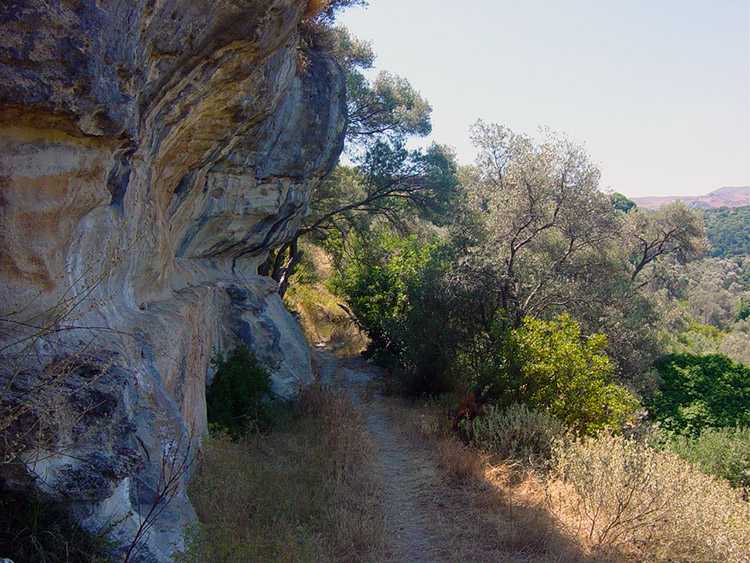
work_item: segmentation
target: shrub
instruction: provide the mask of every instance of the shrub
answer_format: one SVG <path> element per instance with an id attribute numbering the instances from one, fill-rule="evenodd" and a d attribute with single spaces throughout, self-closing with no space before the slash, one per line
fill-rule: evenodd
<path id="1" fill-rule="evenodd" d="M 750 507 L 725 483 L 703 474 L 670 451 L 658 452 L 642 442 L 606 435 L 597 439 L 589 438 L 567 443 L 559 443 L 555 450 L 555 470 L 565 487 L 548 486 L 548 499 L 552 510 L 572 532 L 583 538 L 599 553 L 615 558 L 642 561 L 718 561 L 737 562 L 746 561 L 750 548 Z"/>
<path id="2" fill-rule="evenodd" d="M 371 340 L 370 351 L 384 367 L 394 368 L 403 392 L 410 396 L 435 395 L 455 390 L 457 374 L 451 369 L 460 334 L 455 329 L 455 316 L 436 294 L 435 285 L 442 274 L 442 260 L 437 244 L 420 241 L 416 236 L 402 237 L 384 230 L 371 235 L 370 244 L 362 247 L 360 259 L 349 262 L 342 280 L 341 291 Z M 471 315 L 465 308 L 460 315 Z"/>
<path id="3" fill-rule="evenodd" d="M 696 435 L 708 427 L 750 426 L 750 367 L 732 362 L 728 357 L 716 354 L 701 356 L 686 354 L 670 354 L 659 360 L 656 365 L 661 381 L 659 389 L 645 404 L 651 415 L 667 429 L 674 432 Z"/>
<path id="4" fill-rule="evenodd" d="M 719 429 L 707 428 L 694 438 L 686 436 L 677 436 L 672 440 L 671 447 L 681 457 L 699 466 L 703 472 L 727 479 L 733 487 L 741 489 L 746 501 L 750 492 L 750 428 L 723 428 Z"/>
<path id="5" fill-rule="evenodd" d="M 271 394 L 271 383 L 269 374 L 245 345 L 241 344 L 230 352 L 226 359 L 219 354 L 210 361 L 216 371 L 213 379 L 207 390 L 206 397 L 208 422 L 225 431 L 231 436 L 236 438 L 244 434 L 253 427 L 261 428 L 269 424 L 271 412 L 269 401 Z"/>
<path id="6" fill-rule="evenodd" d="M 607 341 L 604 335 L 582 337 L 579 324 L 566 315 L 554 321 L 527 319 L 522 327 L 501 336 L 499 349 L 496 353 L 501 363 L 495 370 L 493 386 L 500 390 L 499 404 L 509 406 L 514 403 L 524 403 L 533 408 L 544 409 L 577 433 L 591 433 L 606 428 L 616 428 L 635 411 L 637 402 L 631 394 L 623 388 L 611 382 L 612 365 L 604 350 Z"/>
<path id="7" fill-rule="evenodd" d="M 474 444 L 478 447 L 502 458 L 520 461 L 533 466 L 547 461 L 551 457 L 555 440 L 563 435 L 564 428 L 561 422 L 553 416 L 521 404 L 515 404 L 505 409 L 492 405 L 486 408 L 483 415 L 473 421 Z"/>

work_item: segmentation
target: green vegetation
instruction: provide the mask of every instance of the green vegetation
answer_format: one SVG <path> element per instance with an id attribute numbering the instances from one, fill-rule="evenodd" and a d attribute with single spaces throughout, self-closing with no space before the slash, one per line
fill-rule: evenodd
<path id="1" fill-rule="evenodd" d="M 750 206 L 734 207 L 735 208 L 725 207 L 704 210 L 703 214 L 706 227 L 706 234 L 711 245 L 710 256 L 722 258 L 745 257 L 750 256 Z"/>
<path id="2" fill-rule="evenodd" d="M 442 412 L 433 408 L 412 409 L 403 424 L 418 443 L 425 444 L 451 479 L 452 498 L 461 509 L 461 521 L 467 525 L 455 527 L 456 539 L 450 538 L 464 556 L 461 560 L 494 561 L 578 561 L 629 561 L 646 563 L 674 561 L 744 563 L 750 550 L 750 506 L 724 481 L 708 476 L 670 452 L 653 448 L 647 439 L 631 439 L 606 433 L 582 439 L 554 438 L 543 414 L 517 405 L 505 412 L 493 407 L 474 421 L 474 434 L 483 433 L 482 448 L 464 446 L 451 432 Z M 501 541 L 518 549 L 524 557 L 499 556 L 491 552 Z M 559 430 L 560 424 L 552 422 L 551 430 Z M 546 454 L 550 461 L 541 464 Z"/>
<path id="3" fill-rule="evenodd" d="M 750 492 L 750 427 L 736 428 L 704 428 L 699 435 L 692 437 L 681 435 L 675 436 L 670 443 L 671 448 L 683 458 L 699 466 L 703 472 L 726 479 L 734 487 L 742 490 L 746 501 Z"/>
<path id="4" fill-rule="evenodd" d="M 53 499 L 46 499 L 34 492 L 13 491 L 0 482 L 0 554 L 4 557 L 20 562 L 55 563 L 59 562 L 80 563 L 104 563 L 116 560 L 110 553 L 113 546 L 107 539 L 106 529 L 99 533 L 94 533 L 85 530 L 75 523 L 66 509 Z"/>
<path id="5" fill-rule="evenodd" d="M 654 212 L 641 210 L 621 194 L 604 195 L 599 189 L 599 171 L 580 144 L 550 130 L 533 137 L 480 121 L 471 129 L 478 156 L 475 165 L 459 167 L 452 152 L 443 145 L 408 151 L 407 138 L 430 133 L 430 105 L 405 79 L 385 72 L 371 79 L 366 73 L 375 59 L 371 47 L 330 24 L 322 10 L 311 38 L 341 63 L 347 79 L 349 122 L 346 138 L 347 165 L 339 165 L 312 196 L 309 213 L 294 238 L 276 251 L 259 271 L 279 281 L 281 294 L 301 313 L 310 339 L 351 340 L 355 326 L 367 335 L 367 357 L 389 369 L 389 390 L 444 406 L 419 435 L 436 438 L 436 458 L 459 482 L 481 481 L 482 502 L 492 503 L 499 489 L 526 496 L 496 476 L 523 466 L 523 477 L 511 477 L 539 495 L 554 517 L 554 529 L 584 547 L 593 560 L 689 561 L 742 561 L 749 549 L 748 507 L 730 487 L 746 488 L 750 390 L 748 338 L 750 334 L 750 272 L 745 209 L 698 212 L 677 201 Z M 231 542 L 205 515 L 192 547 L 205 558 L 228 552 L 237 541 L 268 558 L 332 558 L 314 538 L 332 537 L 307 518 L 312 514 L 324 529 L 340 517 L 284 491 L 289 504 L 263 497 L 263 503 L 281 502 L 285 530 L 302 530 L 277 543 L 260 540 L 274 534 L 236 522 Z M 461 425 L 463 442 L 445 429 L 446 412 L 464 398 L 472 405 Z M 276 433 L 283 453 L 298 429 Z M 661 449 L 635 436 L 661 435 Z M 263 468 L 259 474 L 267 483 L 281 480 Z M 506 460 L 503 471 L 485 461 Z M 321 467 L 316 459 L 309 461 L 313 475 Z M 335 496 L 328 484 L 313 485 Z"/>
<path id="6" fill-rule="evenodd" d="M 535 467 L 542 466 L 551 459 L 556 441 L 564 435 L 565 427 L 559 420 L 543 411 L 529 408 L 522 404 L 513 404 L 505 409 L 491 404 L 471 426 L 473 444 L 477 447 L 505 459 L 521 461 Z"/>
<path id="7" fill-rule="evenodd" d="M 209 423 L 226 432 L 233 437 L 238 438 L 254 428 L 263 428 L 270 422 L 271 414 L 270 400 L 271 396 L 271 384 L 269 374 L 244 344 L 240 344 L 224 358 L 218 354 L 210 362 L 216 370 L 212 381 L 206 391 L 207 418 Z"/>
<path id="8" fill-rule="evenodd" d="M 645 404 L 652 416 L 668 430 L 675 432 L 696 435 L 706 428 L 716 428 L 742 426 L 750 428 L 750 367 L 735 363 L 725 356 L 719 355 L 696 356 L 689 354 L 672 354 L 662 358 L 656 363 L 661 382 L 659 389 L 653 396 L 646 399 Z"/>
<path id="9" fill-rule="evenodd" d="M 304 293 L 311 287 L 341 299 L 369 340 L 367 355 L 389 369 L 391 389 L 413 398 L 426 397 L 455 409 L 463 396 L 475 402 L 460 425 L 467 447 L 452 436 L 440 436 L 436 456 L 455 478 L 486 481 L 495 467 L 482 465 L 483 454 L 531 472 L 560 528 L 587 548 L 594 559 L 664 561 L 668 559 L 741 561 L 748 549 L 747 508 L 729 486 L 746 487 L 747 375 L 748 359 L 750 268 L 737 241 L 728 236 L 717 254 L 716 230 L 740 228 L 676 202 L 654 212 L 641 210 L 621 194 L 604 195 L 599 189 L 599 171 L 581 146 L 562 135 L 545 130 L 536 138 L 479 121 L 471 132 L 479 156 L 474 166 L 459 167 L 450 151 L 436 145 L 425 151 L 406 151 L 406 137 L 428 132 L 429 104 L 388 74 L 370 83 L 361 72 L 373 61 L 368 48 L 342 33 L 337 48 L 347 62 L 352 121 L 347 142 L 351 164 L 338 167 L 314 195 L 310 211 L 296 239 L 269 261 L 268 271 L 283 283 L 294 266 L 300 238 L 328 263 L 324 274 L 308 262 L 289 290 L 293 301 L 315 301 Z M 627 436 L 650 436 L 656 420 L 666 432 L 661 449 Z M 375 108 L 376 125 L 360 118 L 367 107 Z M 715 257 L 702 258 L 709 248 L 708 231 Z"/>
<path id="10" fill-rule="evenodd" d="M 737 311 L 734 317 L 734 321 L 737 322 L 743 321 L 750 318 L 750 301 L 746 301 L 744 297 L 741 297 L 739 307 L 738 305 Z"/>
<path id="11" fill-rule="evenodd" d="M 617 429 L 634 412 L 637 402 L 624 388 L 611 382 L 612 365 L 605 352 L 606 340 L 603 335 L 593 335 L 583 339 L 578 324 L 566 315 L 554 321 L 530 319 L 520 328 L 509 333 L 504 341 L 498 359 L 502 362 L 491 380 L 491 385 L 497 389 L 497 404 L 503 406 L 520 403 L 545 411 L 564 423 L 571 430 L 582 433 L 593 433 L 606 428 Z"/>

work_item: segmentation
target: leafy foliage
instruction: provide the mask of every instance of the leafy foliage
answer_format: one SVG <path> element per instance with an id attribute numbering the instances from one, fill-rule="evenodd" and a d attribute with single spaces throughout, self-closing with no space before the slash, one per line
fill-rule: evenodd
<path id="1" fill-rule="evenodd" d="M 711 246 L 710 255 L 714 257 L 726 258 L 737 257 L 750 257 L 750 206 L 734 207 L 735 208 L 725 207 L 704 210 L 703 214 L 707 236 Z"/>
<path id="2" fill-rule="evenodd" d="M 750 301 L 746 301 L 743 296 L 740 301 L 740 303 L 734 317 L 734 321 L 737 322 L 743 321 L 750 318 Z"/>
<path id="3" fill-rule="evenodd" d="M 610 201 L 615 209 L 625 213 L 629 212 L 637 207 L 635 203 L 622 194 L 617 192 L 610 194 Z"/>
<path id="4" fill-rule="evenodd" d="M 384 219 L 403 231 L 408 230 L 404 224 L 403 216 L 411 214 L 433 216 L 443 210 L 453 195 L 457 184 L 454 155 L 447 147 L 434 144 L 425 150 L 408 151 L 401 141 L 390 142 L 376 141 L 363 153 L 360 165 L 356 167 L 338 167 L 329 180 L 316 189 L 310 208 L 310 214 L 304 221 L 297 236 L 339 229 L 366 231 L 375 219 Z"/>
<path id="5" fill-rule="evenodd" d="M 523 326 L 503 336 L 501 345 L 500 364 L 493 375 L 492 385 L 499 391 L 498 405 L 522 403 L 549 413 L 577 432 L 590 433 L 609 427 L 615 428 L 634 411 L 637 402 L 625 389 L 611 382 L 612 365 L 604 351 L 607 339 L 602 335 L 593 335 L 583 339 L 578 324 L 565 314 L 553 322 L 528 318 Z"/>
<path id="6" fill-rule="evenodd" d="M 616 212 L 606 197 L 598 191 L 599 171 L 582 149 L 564 136 L 546 131 L 540 143 L 497 124 L 486 124 L 481 121 L 474 125 L 472 140 L 479 150 L 477 166 L 463 177 L 467 193 L 466 203 L 455 223 L 456 232 L 471 258 L 462 264 L 462 283 L 483 286 L 497 296 L 510 326 L 518 327 L 526 315 L 535 317 L 552 309 L 561 309 L 576 302 L 580 295 L 575 289 L 574 275 L 584 275 L 598 251 L 612 235 Z"/>
<path id="7" fill-rule="evenodd" d="M 516 460 L 534 466 L 542 464 L 551 458 L 555 441 L 564 435 L 564 427 L 560 421 L 543 411 L 529 408 L 522 404 L 514 404 L 504 409 L 493 404 L 486 408 L 481 416 L 476 418 L 472 424 L 473 442 L 477 447 L 506 459 Z"/>
<path id="8" fill-rule="evenodd" d="M 660 283 L 677 302 L 677 308 L 684 308 L 686 313 L 700 324 L 711 325 L 719 329 L 728 329 L 735 322 L 743 307 L 743 300 L 750 301 L 750 293 L 744 285 L 742 267 L 733 260 L 715 258 L 707 258 L 683 266 L 675 265 L 662 270 Z M 670 307 L 674 308 L 676 304 L 670 303 Z"/>
<path id="9" fill-rule="evenodd" d="M 666 429 L 679 433 L 697 435 L 705 428 L 750 426 L 750 367 L 735 363 L 725 356 L 717 354 L 701 356 L 689 354 L 670 354 L 659 360 L 657 366 L 661 382 L 658 392 L 644 402 L 654 419 L 658 420 Z"/>
<path id="10" fill-rule="evenodd" d="M 349 261 L 342 278 L 342 290 L 353 311 L 372 340 L 372 348 L 388 352 L 395 361 L 411 372 L 405 379 L 407 390 L 410 394 L 447 391 L 450 386 L 442 379 L 447 373 L 442 352 L 447 350 L 441 346 L 441 331 L 432 320 L 441 321 L 424 305 L 423 300 L 440 268 L 436 243 L 420 241 L 416 236 L 402 237 L 384 229 L 368 237 L 357 250 L 358 259 Z"/>
<path id="11" fill-rule="evenodd" d="M 365 143 L 379 136 L 384 135 L 396 138 L 408 135 L 425 136 L 431 132 L 430 105 L 411 85 L 406 79 L 382 70 L 372 82 L 359 72 L 350 72 L 347 76 L 348 113 L 349 120 L 347 134 L 351 143 Z"/>
<path id="12" fill-rule="evenodd" d="M 403 139 L 397 136 L 392 139 L 377 139 L 369 143 L 359 158 L 360 165 L 353 167 L 339 166 L 330 179 L 316 188 L 310 208 L 310 215 L 305 218 L 293 239 L 271 256 L 267 265 L 259 271 L 267 273 L 280 282 L 280 292 L 283 297 L 289 277 L 299 260 L 298 239 L 307 236 L 322 238 L 331 236 L 332 231 L 337 231 L 343 238 L 348 231 L 360 233 L 368 230 L 375 221 L 387 222 L 403 232 L 411 228 L 403 218 L 410 215 L 420 218 L 430 218 L 437 221 L 454 197 L 457 184 L 455 158 L 451 150 L 444 146 L 433 144 L 427 150 L 406 150 Z"/>
<path id="13" fill-rule="evenodd" d="M 681 264 L 702 257 L 708 248 L 703 223 L 700 216 L 681 201 L 677 201 L 663 206 L 656 212 L 637 210 L 628 213 L 626 224 L 631 242 L 630 253 L 631 277 L 634 281 L 649 265 L 653 268 L 659 259 L 670 256 L 675 257 Z"/>
<path id="14" fill-rule="evenodd" d="M 747 345 L 750 340 L 750 318 L 734 323 L 730 332 L 722 337 L 718 352 L 731 358 L 735 362 L 750 366 L 750 346 Z"/>
<path id="15" fill-rule="evenodd" d="M 207 416 L 209 422 L 236 438 L 246 434 L 252 427 L 262 427 L 270 422 L 271 409 L 268 402 L 271 395 L 271 384 L 269 375 L 245 344 L 240 344 L 229 353 L 226 359 L 219 354 L 210 361 L 216 372 L 206 392 Z"/>

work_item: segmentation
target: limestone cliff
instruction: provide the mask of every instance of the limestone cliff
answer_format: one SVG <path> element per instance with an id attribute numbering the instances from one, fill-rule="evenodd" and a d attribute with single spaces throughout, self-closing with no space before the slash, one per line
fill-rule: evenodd
<path id="1" fill-rule="evenodd" d="M 313 188 L 330 172 L 342 147 L 345 118 L 344 80 L 337 64 L 326 56 L 298 49 L 297 25 L 307 4 L 302 0 L 61 0 L 11 0 L 0 7 L 0 348 L 3 355 L 2 402 L 7 406 L 25 402 L 31 407 L 15 418 L 13 430 L 23 443 L 24 423 L 42 431 L 49 444 L 45 451 L 25 449 L 20 457 L 29 466 L 37 484 L 67 502 L 85 523 L 118 522 L 115 532 L 126 543 L 142 523 L 167 477 L 206 427 L 204 394 L 211 356 L 241 338 L 273 369 L 274 392 L 286 398 L 311 378 L 309 352 L 293 319 L 284 311 L 273 281 L 256 273 L 269 251 L 290 238 L 304 213 Z M 180 473 L 174 498 L 152 525 L 143 560 L 168 560 L 170 550 L 181 544 L 180 527 L 194 518 Z M 48 397 L 33 394 L 42 377 L 55 378 Z"/>

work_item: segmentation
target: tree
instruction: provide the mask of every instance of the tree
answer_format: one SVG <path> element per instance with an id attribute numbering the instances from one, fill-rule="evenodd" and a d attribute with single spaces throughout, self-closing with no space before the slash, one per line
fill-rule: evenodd
<path id="1" fill-rule="evenodd" d="M 347 123 L 345 138 L 350 156 L 360 165 L 348 172 L 340 167 L 337 173 L 317 187 L 311 197 L 310 213 L 292 239 L 270 254 L 266 262 L 259 267 L 259 274 L 272 276 L 279 284 L 279 294 L 284 295 L 291 275 L 302 256 L 299 249 L 299 239 L 307 235 L 324 233 L 364 215 L 387 217 L 392 223 L 397 217 L 396 210 L 406 202 L 417 203 L 426 210 L 430 199 L 438 203 L 440 190 L 444 193 L 455 185 L 455 166 L 453 154 L 445 147 L 434 145 L 424 153 L 420 151 L 409 152 L 404 147 L 406 136 L 430 134 L 431 128 L 429 104 L 405 79 L 383 71 L 371 82 L 361 71 L 371 67 L 375 56 L 370 45 L 351 36 L 345 27 L 331 27 L 336 10 L 352 4 L 367 4 L 360 0 L 335 0 L 331 2 L 316 2 L 318 17 L 303 22 L 302 40 L 309 49 L 326 51 L 337 60 L 345 73 L 347 100 Z M 438 176 L 445 181 L 445 186 L 439 186 Z"/>
<path id="2" fill-rule="evenodd" d="M 711 256 L 726 258 L 750 256 L 750 206 L 743 206 L 734 208 L 724 207 L 717 209 L 708 209 L 703 211 L 707 237 L 711 246 Z"/>
<path id="3" fill-rule="evenodd" d="M 488 125 L 480 121 L 474 126 L 472 140 L 479 150 L 476 167 L 466 173 L 467 204 L 463 213 L 472 217 L 467 222 L 462 215 L 457 223 L 457 236 L 465 243 L 467 258 L 463 265 L 463 283 L 480 284 L 496 295 L 510 327 L 519 327 L 524 317 L 569 306 L 579 298 L 571 283 L 584 271 L 591 259 L 612 235 L 615 218 L 613 205 L 598 190 L 599 171 L 589 160 L 583 149 L 564 137 L 547 131 L 539 144 L 526 135 L 519 135 L 500 125 Z"/>
<path id="4" fill-rule="evenodd" d="M 673 256 L 682 264 L 700 257 L 709 249 L 701 217 L 678 200 L 670 204 L 665 205 L 655 212 L 637 210 L 628 214 L 626 224 L 631 240 L 630 260 L 631 266 L 631 279 L 635 280 L 647 266 L 664 257 Z"/>
<path id="5" fill-rule="evenodd" d="M 659 391 L 645 403 L 651 415 L 669 430 L 679 433 L 698 434 L 705 428 L 750 426 L 750 367 L 735 363 L 725 356 L 716 354 L 701 356 L 689 354 L 671 354 L 659 360 L 657 367 L 661 380 Z"/>
<path id="6" fill-rule="evenodd" d="M 627 213 L 638 207 L 634 202 L 618 192 L 615 192 L 610 195 L 610 200 L 612 204 L 617 210 L 622 212 Z"/>
<path id="7" fill-rule="evenodd" d="M 608 427 L 616 428 L 635 409 L 636 401 L 627 391 L 611 382 L 613 367 L 605 353 L 606 337 L 600 334 L 582 337 L 579 325 L 566 314 L 553 321 L 527 319 L 522 327 L 503 334 L 500 340 L 501 350 L 497 355 L 502 361 L 490 380 L 495 389 L 501 390 L 497 401 L 500 406 L 522 403 L 548 412 L 577 432 L 593 432 Z"/>
<path id="8" fill-rule="evenodd" d="M 424 136 L 431 132 L 430 105 L 411 85 L 406 79 L 382 70 L 372 83 L 361 72 L 351 71 L 347 75 L 347 108 L 348 112 L 347 141 L 351 144 L 358 145 L 365 144 L 384 135 L 396 138 L 409 135 Z"/>
<path id="9" fill-rule="evenodd" d="M 318 21 L 305 23 L 303 40 L 309 49 L 326 52 L 336 60 L 344 72 L 347 102 L 347 116 L 346 141 L 349 152 L 354 153 L 361 148 L 379 139 L 387 138 L 392 141 L 410 136 L 425 136 L 431 132 L 430 105 L 412 86 L 407 79 L 383 70 L 372 81 L 362 71 L 372 68 L 375 56 L 370 44 L 352 36 L 344 26 L 333 27 L 330 19 L 323 17 Z"/>
<path id="10" fill-rule="evenodd" d="M 301 258 L 298 242 L 301 237 L 314 234 L 325 235 L 333 230 L 362 229 L 376 218 L 382 218 L 399 227 L 403 222 L 401 218 L 407 208 L 413 214 L 429 214 L 447 203 L 457 185 L 454 155 L 447 147 L 434 144 L 425 151 L 408 151 L 400 140 L 389 142 L 377 140 L 365 152 L 358 167 L 339 167 L 328 181 L 317 188 L 310 204 L 310 214 L 304 220 L 292 239 L 271 256 L 264 271 L 280 283 L 280 295 L 284 295 L 292 271 Z"/>

